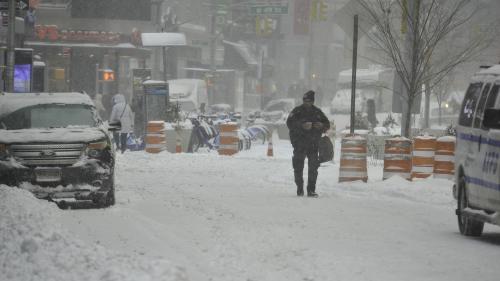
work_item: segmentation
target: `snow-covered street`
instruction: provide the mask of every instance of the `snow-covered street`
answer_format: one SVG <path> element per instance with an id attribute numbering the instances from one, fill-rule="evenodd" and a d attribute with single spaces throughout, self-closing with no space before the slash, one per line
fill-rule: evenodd
<path id="1" fill-rule="evenodd" d="M 498 262 L 500 258 L 500 228 L 487 225 L 481 238 L 467 238 L 460 235 L 457 227 L 451 181 L 433 179 L 411 182 L 398 178 L 382 181 L 382 166 L 370 166 L 368 183 L 338 183 L 338 164 L 323 164 L 319 170 L 318 187 L 319 198 L 296 197 L 291 164 L 291 147 L 287 141 L 278 141 L 274 148 L 275 158 L 265 157 L 266 145 L 258 145 L 233 157 L 220 157 L 216 153 L 184 154 L 129 152 L 118 156 L 116 175 L 117 185 L 117 204 L 109 209 L 85 210 L 58 210 L 56 205 L 34 199 L 28 192 L 0 187 L 0 194 L 6 194 L 10 200 L 23 200 L 31 205 L 25 206 L 9 202 L 0 219 L 0 280 L 274 280 L 498 280 L 500 273 Z M 8 218 L 29 222 L 38 221 L 40 234 L 32 234 Z M 25 215 L 22 208 L 31 209 L 37 207 L 44 213 Z M 61 252 L 41 255 L 44 250 Z M 53 232 L 60 239 L 48 235 Z"/>

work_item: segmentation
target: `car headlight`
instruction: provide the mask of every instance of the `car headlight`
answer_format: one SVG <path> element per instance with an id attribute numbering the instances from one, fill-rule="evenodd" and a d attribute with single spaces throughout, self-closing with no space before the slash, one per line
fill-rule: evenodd
<path id="1" fill-rule="evenodd" d="M 94 158 L 101 156 L 102 151 L 108 147 L 108 142 L 105 140 L 101 140 L 103 141 L 89 143 L 87 146 L 87 150 L 86 153 L 89 157 Z"/>

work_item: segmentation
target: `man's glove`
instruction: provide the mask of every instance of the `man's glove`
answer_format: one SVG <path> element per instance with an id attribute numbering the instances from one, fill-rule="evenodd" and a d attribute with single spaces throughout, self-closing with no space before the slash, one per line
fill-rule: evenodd
<path id="1" fill-rule="evenodd" d="M 306 130 L 310 130 L 312 127 L 312 122 L 305 122 L 303 123 L 302 124 L 302 128 Z"/>

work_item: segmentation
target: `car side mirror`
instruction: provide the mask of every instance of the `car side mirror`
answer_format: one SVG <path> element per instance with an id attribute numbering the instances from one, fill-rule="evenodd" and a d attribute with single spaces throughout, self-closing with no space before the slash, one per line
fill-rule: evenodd
<path id="1" fill-rule="evenodd" d="M 110 122 L 108 125 L 108 130 L 113 132 L 121 130 L 121 122 L 119 121 L 115 121 L 117 122 Z"/>
<path id="2" fill-rule="evenodd" d="M 490 129 L 500 129 L 500 109 L 499 109 L 490 108 L 486 109 L 484 113 L 483 124 L 484 127 Z"/>

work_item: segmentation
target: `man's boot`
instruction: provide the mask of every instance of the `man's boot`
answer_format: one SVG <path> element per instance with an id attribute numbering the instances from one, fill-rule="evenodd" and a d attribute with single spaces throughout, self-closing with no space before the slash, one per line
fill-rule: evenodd
<path id="1" fill-rule="evenodd" d="M 303 196 L 304 194 L 304 192 L 303 185 L 297 185 L 297 196 Z"/>
<path id="2" fill-rule="evenodd" d="M 315 191 L 315 185 L 308 184 L 307 189 L 307 196 L 310 197 L 318 197 L 318 195 Z"/>

